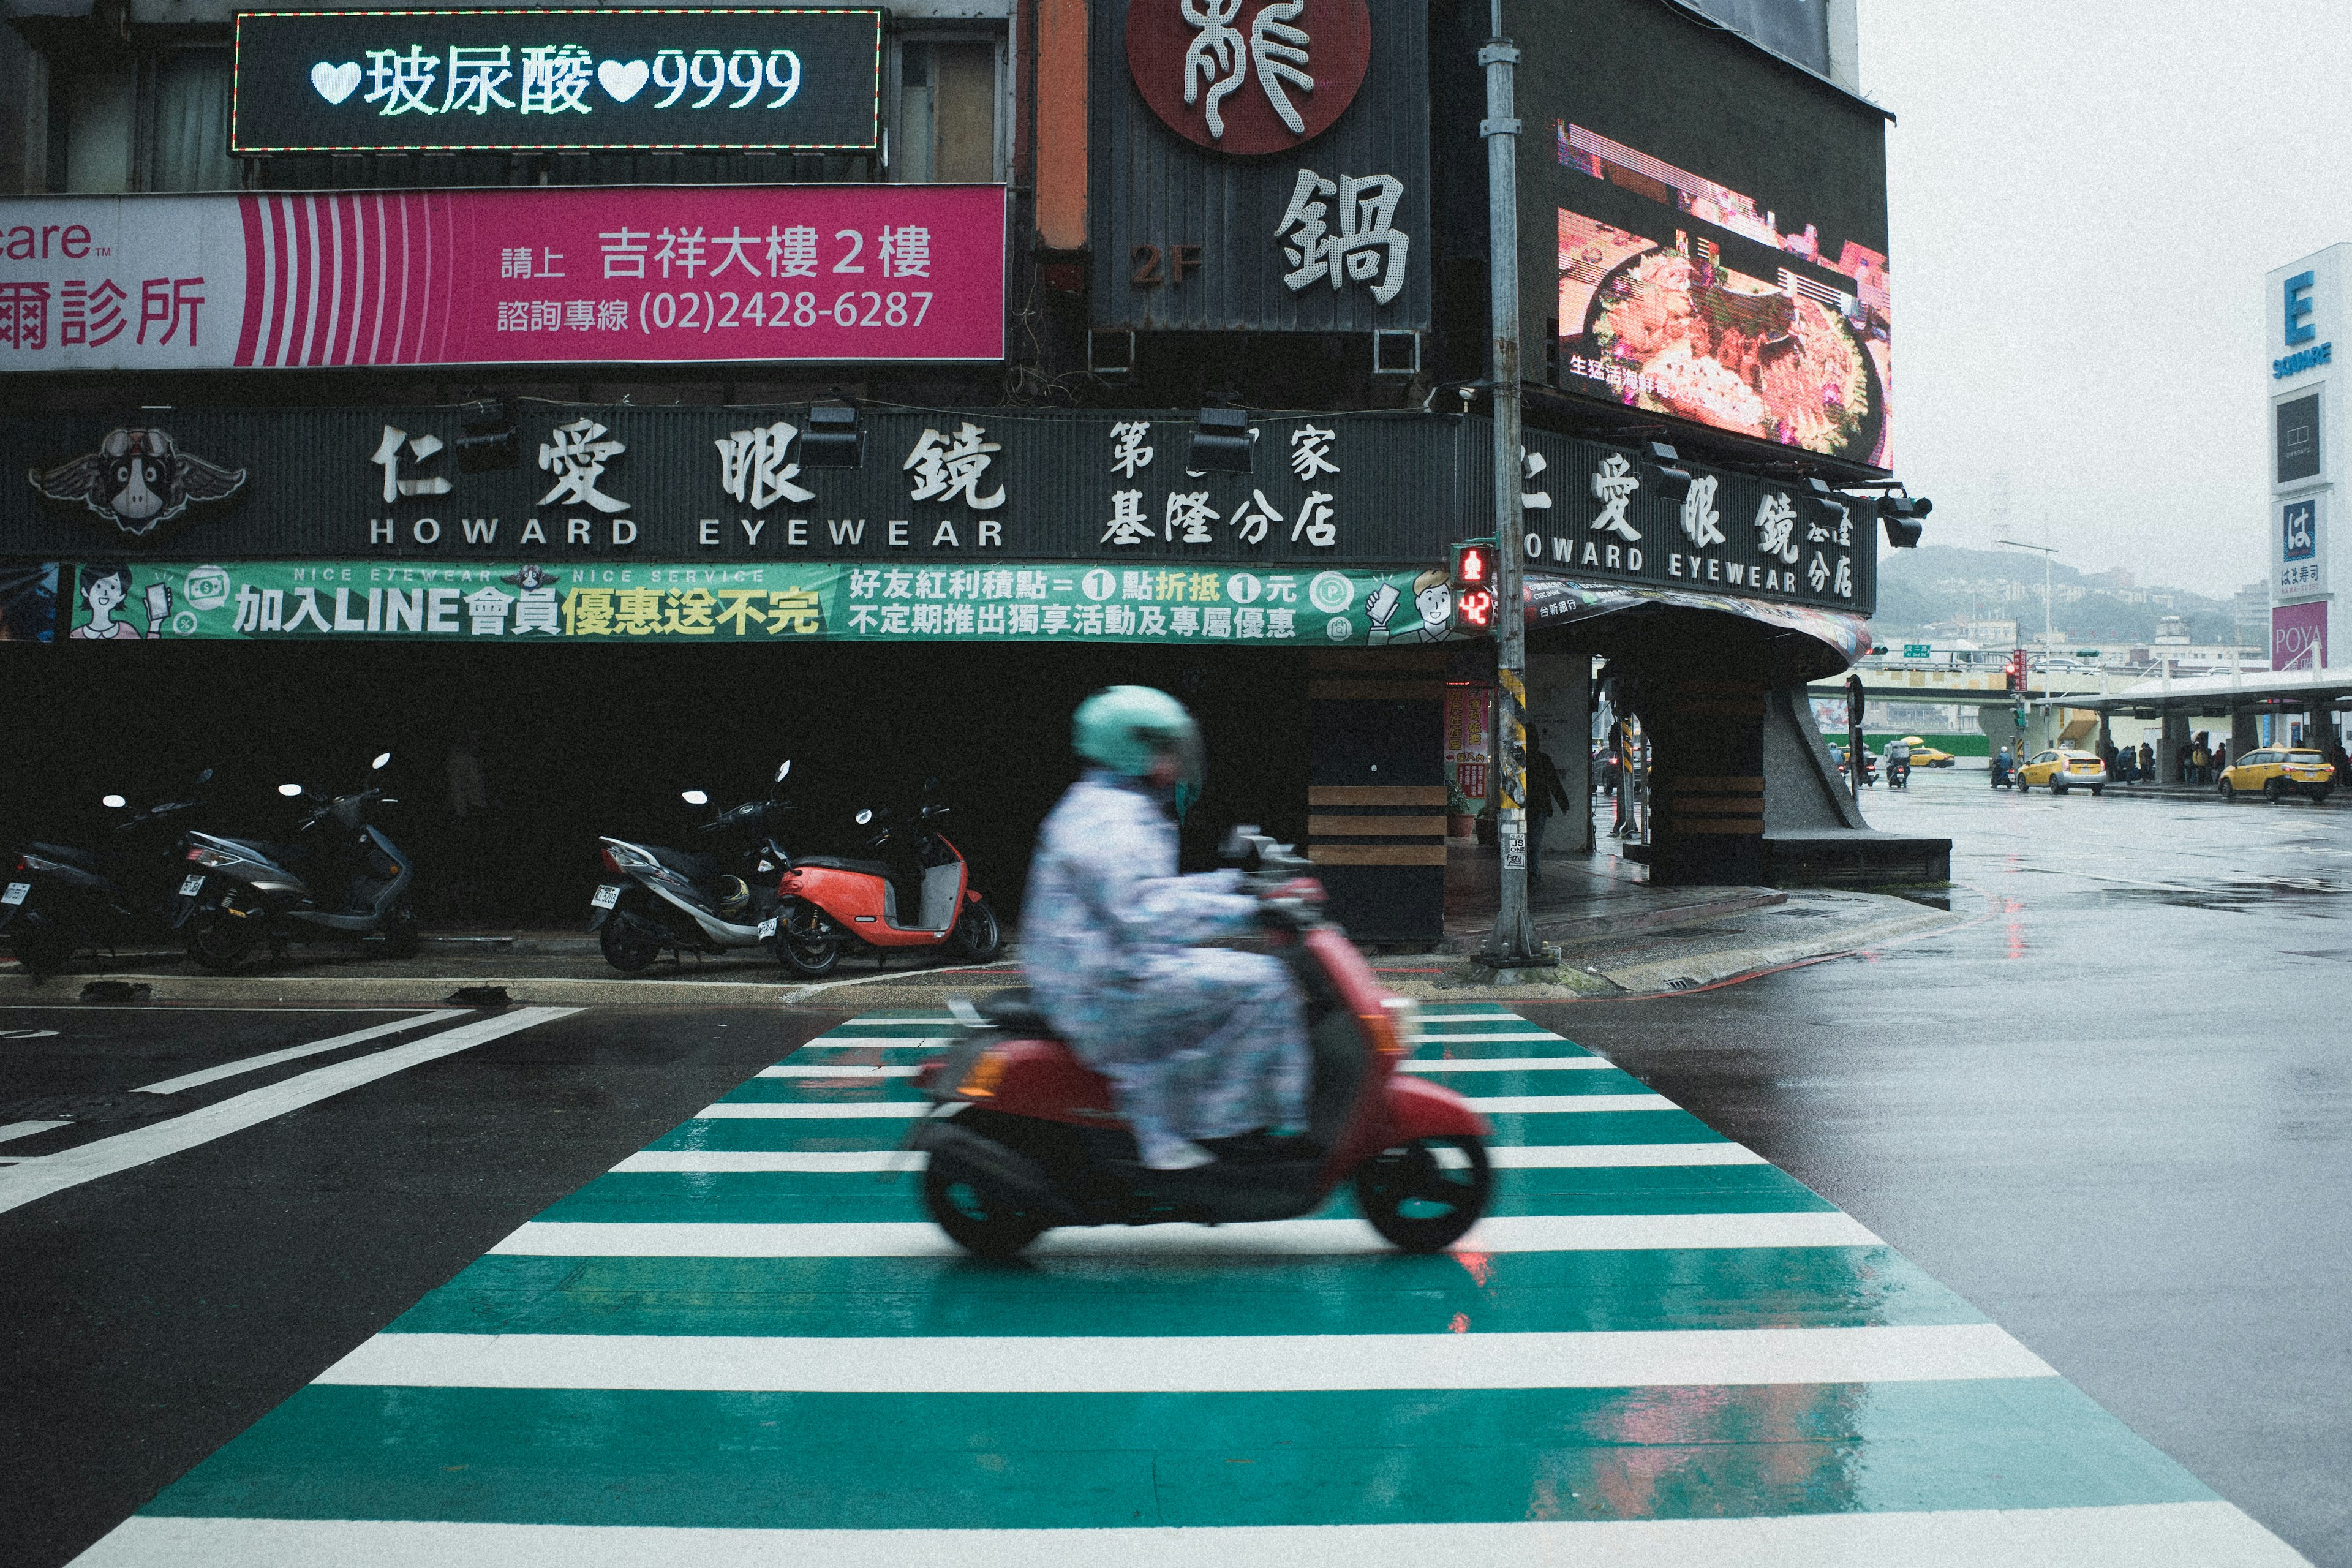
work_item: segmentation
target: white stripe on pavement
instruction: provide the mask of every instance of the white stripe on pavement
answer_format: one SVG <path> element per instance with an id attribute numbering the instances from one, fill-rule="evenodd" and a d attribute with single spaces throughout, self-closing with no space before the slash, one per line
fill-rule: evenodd
<path id="1" fill-rule="evenodd" d="M 1444 1043 L 1464 1042 L 1541 1040 L 1566 1043 L 1565 1037 L 1549 1031 L 1529 1031 L 1461 1033 L 1423 1033 L 1418 1037 L 1422 1041 Z"/>
<path id="2" fill-rule="evenodd" d="M 1039 1394 L 1279 1393 L 1410 1389 L 1533 1389 L 1841 1384 L 2056 1377 L 2056 1373 L 1997 1324 L 1918 1326 L 1323 1335 L 836 1337 L 827 1336 L 380 1333 L 321 1373 L 316 1385 L 860 1394 Z"/>
<path id="3" fill-rule="evenodd" d="M 132 1092 L 164 1096 L 238 1075 L 465 1015 L 463 1009 L 437 1009 L 307 1044 L 244 1058 L 135 1089 Z"/>
<path id="4" fill-rule="evenodd" d="M 617 1173 L 879 1173 L 920 1172 L 928 1161 L 921 1151 L 896 1149 L 862 1152 L 646 1151 L 632 1154 L 612 1168 Z M 1489 1150 L 1491 1163 L 1499 1169 L 1607 1168 L 1754 1165 L 1769 1163 L 1762 1155 L 1734 1142 L 1498 1147 Z"/>
<path id="5" fill-rule="evenodd" d="M 931 1036 L 899 1036 L 866 1037 L 825 1036 L 804 1042 L 798 1049 L 823 1048 L 830 1049 L 878 1047 L 942 1048 L 959 1043 L 962 1037 Z"/>
<path id="6" fill-rule="evenodd" d="M 0 1142 L 30 1136 L 56 1128 L 72 1124 L 69 1120 L 28 1120 L 0 1125 Z"/>
<path id="7" fill-rule="evenodd" d="M 723 1102 L 711 1104 L 695 1114 L 698 1120 L 755 1119 L 802 1120 L 910 1118 L 922 1115 L 931 1107 L 926 1100 L 845 1103 Z"/>
<path id="8" fill-rule="evenodd" d="M 823 1563 L 827 1568 L 967 1568 L 997 1563 L 1045 1568 L 1412 1568 L 1475 1563 L 1577 1563 L 1591 1568 L 1814 1568 L 1830 1563 L 1897 1563 L 1912 1568 L 2307 1568 L 2309 1562 L 2229 1502 L 2216 1501 L 2039 1509 L 1816 1513 L 1741 1518 L 1411 1524 L 970 1530 L 778 1530 L 614 1525 L 132 1516 L 76 1560 L 74 1568 L 181 1568 L 216 1563 L 246 1568 L 316 1568 L 322 1563 L 364 1564 L 366 1568 L 498 1568 L 561 1563 L 566 1568 L 638 1568 L 689 1563 L 699 1568 L 774 1568 L 777 1563 Z"/>
<path id="9" fill-rule="evenodd" d="M 1560 1070 L 1598 1070 L 1612 1068 L 1612 1063 L 1598 1057 L 1575 1058 L 1413 1058 L 1401 1064 L 1403 1070 L 1414 1073 L 1433 1072 L 1490 1072 Z"/>
<path id="10" fill-rule="evenodd" d="M 1680 1110 L 1676 1103 L 1665 1097 L 1652 1093 L 1605 1095 L 1469 1097 L 1465 1104 L 1483 1113 L 1527 1113 L 1601 1112 Z"/>
<path id="11" fill-rule="evenodd" d="M 404 1044 L 314 1069 L 151 1125 L 101 1139 L 0 1172 L 0 1213 L 52 1194 L 193 1148 L 362 1086 L 539 1024 L 579 1012 L 578 1007 L 525 1007 Z"/>
<path id="12" fill-rule="evenodd" d="M 929 1222 L 788 1223 L 653 1222 L 532 1222 L 525 1224 L 488 1251 L 509 1256 L 690 1257 L 695 1258 L 916 1257 L 960 1258 L 966 1255 Z M 1453 1250 L 1468 1253 L 1879 1247 L 1881 1240 L 1845 1213 L 1831 1211 L 1706 1215 L 1491 1216 L 1481 1221 Z M 1391 1247 L 1361 1221 L 1300 1219 L 1208 1227 L 1187 1225 L 1056 1229 L 1041 1237 L 1024 1256 L 1045 1260 L 1057 1257 L 1333 1256 L 1390 1253 Z"/>
<path id="13" fill-rule="evenodd" d="M 866 1152 L 813 1152 L 646 1151 L 634 1153 L 612 1168 L 617 1173 L 862 1173 L 919 1172 L 927 1165 L 927 1155 L 921 1151 L 895 1149 Z"/>
<path id="14" fill-rule="evenodd" d="M 1769 1164 L 1765 1157 L 1734 1142 L 1683 1143 L 1563 1146 L 1502 1146 L 1489 1149 L 1490 1164 L 1498 1169 L 1599 1168 L 1675 1166 L 1716 1166 Z"/>
<path id="15" fill-rule="evenodd" d="M 849 1079 L 914 1078 L 921 1069 L 919 1065 L 805 1064 L 789 1062 L 762 1068 L 755 1077 L 771 1079 Z"/>

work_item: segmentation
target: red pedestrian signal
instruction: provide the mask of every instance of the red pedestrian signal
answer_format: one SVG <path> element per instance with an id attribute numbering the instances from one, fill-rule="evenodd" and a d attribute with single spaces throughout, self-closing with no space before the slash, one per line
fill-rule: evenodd
<path id="1" fill-rule="evenodd" d="M 1494 546 L 1481 542 L 1457 545 L 1453 584 L 1456 625 L 1471 630 L 1492 631 L 1496 600 L 1493 584 L 1495 566 Z"/>

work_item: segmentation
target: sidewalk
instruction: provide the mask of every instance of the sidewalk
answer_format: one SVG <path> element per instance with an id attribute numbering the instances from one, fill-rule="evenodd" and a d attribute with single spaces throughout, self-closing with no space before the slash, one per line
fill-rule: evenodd
<path id="1" fill-rule="evenodd" d="M 1561 945 L 1661 930 L 1786 903 L 1787 894 L 1772 888 L 1735 886 L 1652 887 L 1645 868 L 1623 858 L 1604 835 L 1596 853 L 1561 852 L 1544 856 L 1541 880 L 1531 887 L 1530 905 L 1538 940 Z M 1496 850 L 1457 839 L 1449 843 L 1444 934 L 1439 952 L 1471 954 L 1488 945 L 1498 907 L 1500 868 Z"/>

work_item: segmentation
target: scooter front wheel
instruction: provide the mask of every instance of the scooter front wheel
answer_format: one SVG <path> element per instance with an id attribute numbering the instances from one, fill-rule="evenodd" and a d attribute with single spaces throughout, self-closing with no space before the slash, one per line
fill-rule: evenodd
<path id="1" fill-rule="evenodd" d="M 922 1185 L 924 1203 L 932 1218 L 950 1237 L 968 1251 L 983 1258 L 1004 1258 L 1014 1256 L 1050 1226 L 1043 1220 L 1017 1205 L 979 1174 L 950 1157 L 932 1156 L 925 1168 Z"/>
<path id="2" fill-rule="evenodd" d="M 984 963 L 1000 955 L 1003 945 L 1001 924 L 994 911 L 984 900 L 976 900 L 967 905 L 950 938 L 950 944 L 961 956 L 971 962 Z"/>
<path id="3" fill-rule="evenodd" d="M 832 971 L 840 958 L 843 943 L 839 933 L 821 929 L 821 916 L 804 905 L 790 909 L 781 920 L 774 944 L 778 958 L 794 973 L 806 978 L 818 978 Z"/>
<path id="4" fill-rule="evenodd" d="M 1381 1152 L 1358 1168 L 1353 1178 L 1354 1197 L 1365 1219 L 1387 1240 L 1408 1253 L 1433 1253 L 1461 1238 L 1485 1212 L 1492 1192 L 1492 1171 L 1483 1141 L 1474 1136 L 1450 1135 L 1422 1139 Z"/>

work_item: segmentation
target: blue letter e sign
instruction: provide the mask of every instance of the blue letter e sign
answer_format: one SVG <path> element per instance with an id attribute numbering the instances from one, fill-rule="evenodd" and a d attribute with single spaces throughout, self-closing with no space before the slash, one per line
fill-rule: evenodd
<path id="1" fill-rule="evenodd" d="M 2305 319 L 2313 313 L 2314 306 L 2308 296 L 2314 285 L 2315 273 L 2306 271 L 2284 280 L 2284 342 L 2289 346 L 2309 342 L 2315 336 L 2315 328 Z"/>

